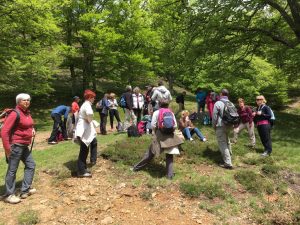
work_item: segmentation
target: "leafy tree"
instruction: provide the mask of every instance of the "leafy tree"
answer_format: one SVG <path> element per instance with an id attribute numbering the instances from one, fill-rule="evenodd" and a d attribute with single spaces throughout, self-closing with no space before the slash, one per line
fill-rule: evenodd
<path id="1" fill-rule="evenodd" d="M 52 91 L 51 85 L 51 77 L 54 73 L 60 60 L 58 56 L 59 45 L 55 42 L 57 33 L 60 31 L 51 12 L 57 3 L 53 1 L 13 0 L 15 1 L 1 1 L 0 6 L 0 25 L 1 29 L 0 44 L 0 65 L 1 69 L 0 74 L 0 88 L 7 93 L 26 92 L 36 95 L 46 94 Z"/>

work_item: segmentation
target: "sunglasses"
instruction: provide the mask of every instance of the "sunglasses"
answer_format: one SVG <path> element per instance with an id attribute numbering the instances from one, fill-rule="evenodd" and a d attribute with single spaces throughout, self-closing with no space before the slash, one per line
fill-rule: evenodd
<path id="1" fill-rule="evenodd" d="M 256 99 L 256 101 L 262 100 L 264 99 Z"/>

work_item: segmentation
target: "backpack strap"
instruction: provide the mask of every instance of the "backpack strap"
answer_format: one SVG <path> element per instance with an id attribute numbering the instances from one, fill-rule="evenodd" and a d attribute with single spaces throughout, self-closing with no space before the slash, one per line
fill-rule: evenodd
<path id="1" fill-rule="evenodd" d="M 13 126 L 11 130 L 10 137 L 10 141 L 14 133 L 16 128 L 18 125 L 20 121 L 20 113 L 18 109 L 12 109 L 12 111 L 16 112 L 16 119 Z"/>

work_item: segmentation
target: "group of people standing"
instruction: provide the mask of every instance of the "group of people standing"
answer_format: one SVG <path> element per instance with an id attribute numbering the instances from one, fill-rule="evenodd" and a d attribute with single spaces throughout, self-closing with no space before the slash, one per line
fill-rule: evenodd
<path id="1" fill-rule="evenodd" d="M 34 123 L 29 110 L 31 98 L 28 94 L 23 93 L 16 96 L 16 108 L 8 115 L 4 125 L 1 130 L 1 135 L 8 165 L 5 181 L 6 194 L 3 197 L 6 202 L 14 204 L 20 202 L 22 197 L 24 199 L 30 195 L 35 193 L 37 190 L 31 187 L 35 169 L 35 163 L 32 157 L 32 140 L 35 135 Z M 134 88 L 133 93 L 130 86 L 126 87 L 126 93 L 124 93 L 125 122 L 134 123 L 139 119 L 143 108 L 145 113 L 152 115 L 151 124 L 153 132 L 152 141 L 142 160 L 136 164 L 130 170 L 137 171 L 141 169 L 151 161 L 154 156 L 162 153 L 166 154 L 167 173 L 166 174 L 168 179 L 174 178 L 173 165 L 173 156 L 180 154 L 178 146 L 184 142 L 174 132 L 177 127 L 177 123 L 175 115 L 169 108 L 169 104 L 172 99 L 170 92 L 163 85 L 161 80 L 157 88 L 149 87 L 145 96 L 141 96 L 139 88 Z M 255 147 L 255 142 L 254 125 L 256 125 L 260 138 L 265 150 L 262 156 L 266 156 L 270 155 L 272 151 L 271 130 L 272 125 L 271 120 L 273 113 L 269 106 L 266 105 L 266 100 L 264 96 L 260 95 L 256 97 L 257 108 L 253 111 L 251 107 L 247 106 L 242 98 L 238 99 L 239 106 L 238 113 L 240 116 L 240 123 L 234 127 L 224 121 L 224 113 L 229 101 L 229 93 L 227 89 L 222 89 L 219 100 L 214 103 L 212 115 L 212 125 L 216 132 L 216 136 L 220 152 L 222 156 L 223 162 L 220 166 L 227 169 L 233 168 L 231 157 L 232 152 L 229 137 L 230 130 L 234 128 L 234 134 L 233 143 L 237 143 L 238 135 L 242 129 L 248 129 L 250 141 L 250 147 Z M 55 142 L 54 137 L 60 126 L 64 128 L 65 124 L 61 117 L 63 117 L 65 121 L 71 111 L 72 115 L 72 122 L 75 128 L 73 137 L 74 142 L 78 143 L 80 147 L 77 164 L 78 177 L 92 177 L 92 173 L 88 170 L 87 159 L 90 150 L 90 162 L 91 166 L 95 165 L 97 161 L 97 135 L 96 128 L 98 123 L 94 119 L 94 112 L 91 106 L 95 103 L 96 93 L 90 90 L 85 90 L 83 95 L 84 97 L 84 103 L 79 107 L 78 103 L 80 98 L 75 96 L 71 107 L 61 105 L 57 107 L 52 111 L 51 116 L 54 122 L 53 128 L 48 143 L 50 144 Z M 188 111 L 183 109 L 179 123 L 179 128 L 187 140 L 193 141 L 192 136 L 194 132 L 202 142 L 208 141 L 198 128 L 196 128 L 190 120 Z M 104 96 L 101 103 L 110 114 L 111 122 L 111 128 L 113 128 L 113 117 L 117 118 L 118 123 L 120 123 L 120 118 L 118 112 L 118 102 L 116 101 L 115 94 L 112 93 Z M 25 165 L 20 197 L 15 195 L 15 182 L 17 169 L 21 160 Z M 171 132 L 165 132 L 167 124 L 171 126 Z M 64 130 L 62 131 L 63 139 L 69 139 Z M 199 105 L 199 110 L 203 110 L 203 99 Z"/>
<path id="2" fill-rule="evenodd" d="M 266 105 L 266 100 L 264 96 L 260 95 L 256 97 L 257 108 L 253 111 L 251 107 L 245 105 L 244 99 L 240 98 L 238 99 L 239 107 L 237 111 L 240 119 L 239 123 L 233 126 L 232 124 L 226 124 L 223 120 L 223 116 L 225 108 L 228 102 L 230 102 L 228 97 L 229 93 L 227 89 L 223 89 L 220 94 L 220 100 L 216 102 L 213 109 L 213 113 L 212 124 L 216 132 L 216 136 L 218 143 L 219 149 L 222 155 L 223 163 L 219 165 L 226 169 L 232 169 L 233 167 L 231 158 L 232 152 L 231 147 L 231 143 L 229 137 L 229 132 L 233 129 L 234 136 L 232 142 L 237 143 L 238 134 L 244 129 L 247 129 L 249 136 L 250 142 L 249 147 L 254 148 L 256 143 L 254 129 L 255 124 L 258 131 L 259 136 L 264 147 L 264 151 L 261 155 L 264 157 L 270 155 L 272 152 L 271 129 L 272 127 L 271 120 L 273 113 L 269 106 Z"/>

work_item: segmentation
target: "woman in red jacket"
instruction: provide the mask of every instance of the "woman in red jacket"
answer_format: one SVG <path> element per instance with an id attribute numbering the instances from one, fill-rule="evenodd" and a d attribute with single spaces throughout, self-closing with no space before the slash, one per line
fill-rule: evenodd
<path id="1" fill-rule="evenodd" d="M 30 105 L 30 95 L 22 93 L 16 96 L 16 101 L 17 105 L 14 111 L 9 114 L 2 128 L 1 133 L 2 140 L 8 163 L 8 167 L 5 182 L 6 193 L 5 194 L 5 202 L 13 204 L 19 203 L 21 198 L 25 199 L 30 195 L 36 192 L 36 189 L 32 189 L 31 186 L 33 180 L 35 168 L 35 163 L 32 157 L 31 151 L 29 149 L 29 145 L 31 144 L 32 138 L 35 134 L 35 131 L 33 127 L 33 121 L 31 117 L 30 113 L 28 109 Z M 18 167 L 20 160 L 25 164 L 24 173 L 24 178 L 22 184 L 20 197 L 15 196 L 15 183 L 16 175 Z"/>

